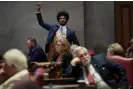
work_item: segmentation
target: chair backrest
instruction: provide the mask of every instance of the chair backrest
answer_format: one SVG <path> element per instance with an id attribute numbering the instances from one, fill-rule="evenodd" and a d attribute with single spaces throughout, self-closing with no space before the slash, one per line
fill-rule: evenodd
<path id="1" fill-rule="evenodd" d="M 109 59 L 114 61 L 122 65 L 126 70 L 128 81 L 129 86 L 133 87 L 133 59 L 131 58 L 124 58 L 119 56 L 115 56 L 110 58 Z"/>
<path id="2" fill-rule="evenodd" d="M 93 49 L 89 49 L 88 51 L 90 55 L 90 56 L 94 56 L 95 55 L 95 51 Z"/>

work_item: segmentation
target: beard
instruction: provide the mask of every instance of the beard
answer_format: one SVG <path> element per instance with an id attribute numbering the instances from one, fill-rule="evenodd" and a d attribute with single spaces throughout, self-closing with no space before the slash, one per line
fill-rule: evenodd
<path id="1" fill-rule="evenodd" d="M 88 66 L 90 64 L 90 60 L 92 59 L 87 59 L 87 61 L 83 61 L 82 64 L 84 66 Z"/>
<path id="2" fill-rule="evenodd" d="M 65 26 L 67 23 L 67 21 L 62 21 L 58 23 L 62 26 Z"/>

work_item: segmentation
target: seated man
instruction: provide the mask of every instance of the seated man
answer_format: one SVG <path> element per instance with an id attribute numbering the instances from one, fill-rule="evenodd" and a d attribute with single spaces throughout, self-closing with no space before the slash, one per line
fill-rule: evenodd
<path id="1" fill-rule="evenodd" d="M 47 62 L 47 58 L 45 53 L 42 48 L 38 45 L 35 38 L 29 38 L 26 42 L 27 44 L 28 49 L 29 47 L 29 55 L 28 53 L 29 62 Z"/>
<path id="2" fill-rule="evenodd" d="M 117 59 L 122 60 L 132 60 L 132 58 L 125 58 L 124 55 L 124 50 L 120 44 L 118 43 L 112 43 L 114 44 L 110 44 L 108 47 L 107 52 L 107 58 L 111 60 L 115 60 L 114 61 Z"/>
<path id="3" fill-rule="evenodd" d="M 81 71 L 82 72 L 83 72 L 84 79 L 86 84 L 90 87 L 91 87 L 98 89 L 116 89 L 120 88 L 123 89 L 127 89 L 128 85 L 127 77 L 126 76 L 126 72 L 125 70 L 121 65 L 114 62 L 106 59 L 106 55 L 102 54 L 96 56 L 95 55 L 92 59 L 88 52 L 86 48 L 80 46 L 78 47 L 74 50 L 74 55 L 78 58 L 75 58 L 72 60 L 67 72 L 70 75 L 76 78 L 77 80 Z M 114 75 L 114 73 L 118 75 L 118 77 L 117 79 Z"/>
<path id="4" fill-rule="evenodd" d="M 20 50 L 16 49 L 10 49 L 12 50 L 8 50 L 3 56 L 3 58 L 5 62 L 3 66 L 4 74 L 8 79 L 3 83 L 0 85 L 0 89 L 13 89 L 13 87 L 17 81 L 24 79 L 25 79 L 29 78 L 25 76 L 29 74 L 27 73 L 29 73 L 27 69 L 28 67 L 27 63 L 27 59 L 26 57 Z"/>

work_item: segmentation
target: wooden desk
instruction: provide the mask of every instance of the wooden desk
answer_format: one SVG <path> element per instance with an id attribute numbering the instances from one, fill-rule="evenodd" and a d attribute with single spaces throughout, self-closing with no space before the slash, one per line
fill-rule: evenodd
<path id="1" fill-rule="evenodd" d="M 42 88 L 47 89 L 79 89 L 79 84 L 71 84 L 69 85 L 51 85 L 45 86 Z"/>
<path id="2" fill-rule="evenodd" d="M 44 81 L 46 86 L 47 85 L 51 84 L 54 85 L 66 85 L 73 84 L 77 84 L 76 80 L 72 78 L 62 78 L 58 79 L 45 79 Z"/>
<path id="3" fill-rule="evenodd" d="M 44 80 L 45 84 L 43 88 L 46 89 L 93 89 L 95 88 L 91 88 L 87 87 L 85 83 L 83 82 L 85 81 L 77 81 L 72 78 L 62 78 L 60 79 L 46 79 Z"/>

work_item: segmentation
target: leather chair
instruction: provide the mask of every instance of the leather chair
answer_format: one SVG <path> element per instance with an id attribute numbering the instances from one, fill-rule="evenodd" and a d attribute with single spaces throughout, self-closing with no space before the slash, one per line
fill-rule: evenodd
<path id="1" fill-rule="evenodd" d="M 129 87 L 132 89 L 133 89 L 133 59 L 131 58 L 126 58 L 118 56 L 112 56 L 107 59 L 109 59 L 121 64 L 126 70 L 128 81 Z"/>
<path id="2" fill-rule="evenodd" d="M 95 55 L 95 51 L 93 49 L 89 49 L 88 51 L 90 55 L 90 56 L 94 56 Z"/>

